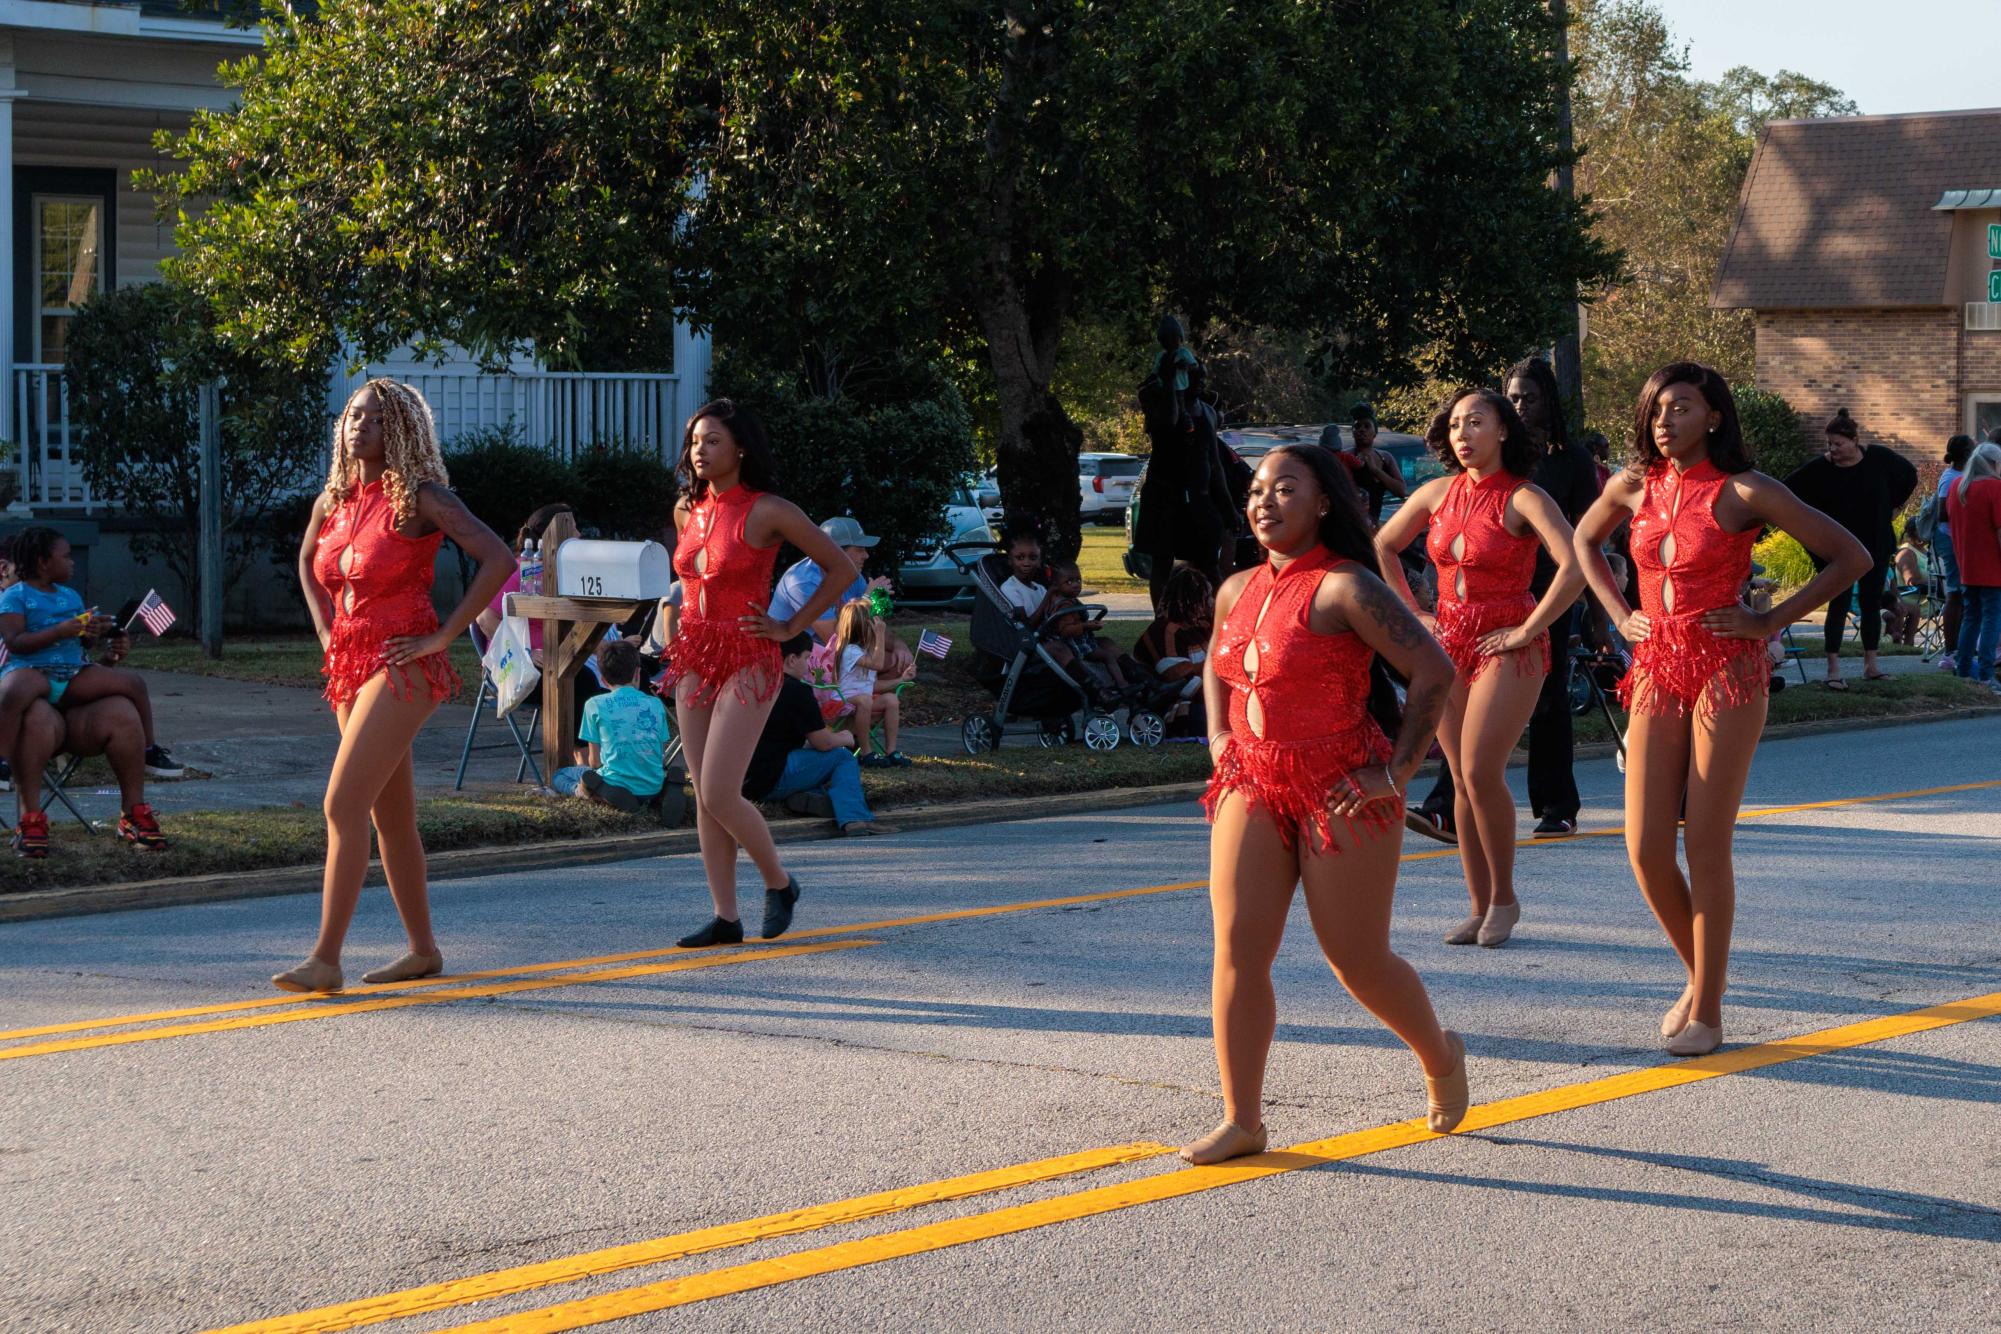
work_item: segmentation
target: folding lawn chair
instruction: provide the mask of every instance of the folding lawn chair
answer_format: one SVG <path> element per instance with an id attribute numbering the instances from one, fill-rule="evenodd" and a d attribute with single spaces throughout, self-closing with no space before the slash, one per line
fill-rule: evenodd
<path id="1" fill-rule="evenodd" d="M 45 768 L 42 780 L 43 792 L 39 808 L 45 811 L 58 800 L 87 832 L 96 833 L 98 829 L 77 807 L 67 793 L 64 786 L 82 763 L 82 757 L 74 755 L 59 755 Z M 13 828 L 12 822 L 0 813 L 0 828 Z"/>
<path id="2" fill-rule="evenodd" d="M 454 784 L 454 791 L 462 788 L 470 755 L 475 751 L 504 750 L 511 746 L 520 754 L 515 781 L 522 782 L 525 775 L 532 773 L 537 787 L 545 782 L 530 746 L 531 737 L 539 749 L 539 696 L 529 712 L 525 736 L 516 716 L 517 710 L 500 717 L 509 734 L 509 740 L 480 744 L 474 744 L 484 708 L 497 697 L 495 688 L 482 666 L 479 685 Z M 475 652 L 482 661 L 487 645 L 476 624 L 467 628 Z"/>

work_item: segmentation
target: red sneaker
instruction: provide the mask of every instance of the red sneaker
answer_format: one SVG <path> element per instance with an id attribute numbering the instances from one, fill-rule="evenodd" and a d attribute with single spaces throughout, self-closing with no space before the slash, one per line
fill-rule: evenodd
<path id="1" fill-rule="evenodd" d="M 12 844 L 18 856 L 28 859 L 46 859 L 49 854 L 49 825 L 46 813 L 41 811 L 31 811 L 20 816 L 17 828 L 12 840 Z"/>
<path id="2" fill-rule="evenodd" d="M 151 851 L 165 850 L 168 844 L 162 833 L 150 804 L 142 802 L 134 805 L 130 810 L 121 815 L 118 828 L 118 836 L 138 847 Z"/>

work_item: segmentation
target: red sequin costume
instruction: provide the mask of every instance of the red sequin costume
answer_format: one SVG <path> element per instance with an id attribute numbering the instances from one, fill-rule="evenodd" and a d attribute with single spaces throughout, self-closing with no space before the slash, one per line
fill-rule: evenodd
<path id="1" fill-rule="evenodd" d="M 762 612 L 769 603 L 779 543 L 762 549 L 747 542 L 746 527 L 754 502 L 763 494 L 740 484 L 720 494 L 712 490 L 695 502 L 677 543 L 673 563 L 684 592 L 680 621 L 667 655 L 668 668 L 660 692 L 671 697 L 681 678 L 692 677 L 699 683 L 691 702 L 703 708 L 713 704 L 724 684 L 735 678 L 737 698 L 743 702 L 762 701 L 775 695 L 782 677 L 782 656 L 778 642 L 745 634 L 738 622 L 744 615 Z"/>
<path id="2" fill-rule="evenodd" d="M 1527 482 L 1502 470 L 1482 480 L 1462 471 L 1451 480 L 1442 503 L 1431 517 L 1425 548 L 1437 572 L 1436 637 L 1464 680 L 1474 680 L 1498 658 L 1480 653 L 1479 641 L 1488 634 L 1524 624 L 1532 616 L 1538 600 L 1531 591 L 1539 539 L 1533 532 L 1519 537 L 1508 532 L 1505 515 L 1512 495 Z M 1517 675 L 1546 675 L 1551 669 L 1550 637 L 1546 632 L 1525 648 L 1510 653 Z M 1453 555 L 1454 541 L 1463 538 L 1463 554 Z M 1463 598 L 1458 591 L 1461 575 L 1466 586 Z"/>
<path id="3" fill-rule="evenodd" d="M 1367 709 L 1372 649 L 1355 633 L 1317 634 L 1308 624 L 1313 598 L 1326 572 L 1345 562 L 1319 547 L 1276 572 L 1269 561 L 1253 572 L 1219 631 L 1214 662 L 1219 677 L 1229 685 L 1230 740 L 1217 762 L 1203 802 L 1212 821 L 1224 797 L 1233 790 L 1270 813 L 1289 846 L 1295 846 L 1301 830 L 1311 830 L 1321 850 L 1334 846 L 1329 800 L 1337 783 L 1350 772 L 1384 763 L 1392 753 L 1389 742 Z M 1386 830 L 1403 819 L 1400 808 L 1380 802 L 1347 821 L 1351 833 Z M 1247 706 L 1254 691 L 1263 709 L 1264 738 L 1251 730 Z M 1254 671 L 1246 667 L 1246 651 L 1254 639 L 1258 649 Z"/>
<path id="4" fill-rule="evenodd" d="M 1712 511 L 1729 477 L 1706 458 L 1679 475 L 1668 462 L 1656 463 L 1645 476 L 1641 504 L 1631 524 L 1630 549 L 1638 571 L 1641 607 L 1651 625 L 1647 637 L 1634 647 L 1632 668 L 1619 685 L 1620 701 L 1633 714 L 1684 717 L 1699 707 L 1705 716 L 1749 702 L 1769 691 L 1770 668 L 1763 640 L 1720 638 L 1699 624 L 1703 613 L 1737 604 L 1748 577 L 1758 528 L 1730 534 L 1720 528 Z M 1670 533 L 1675 541 L 1671 561 L 1663 561 L 1661 547 Z M 1664 609 L 1663 581 L 1672 582 L 1673 611 Z"/>
<path id="5" fill-rule="evenodd" d="M 364 684 L 379 672 L 386 673 L 391 692 L 403 699 L 412 697 L 411 668 L 420 673 L 433 702 L 453 698 L 463 686 L 445 651 L 409 664 L 390 666 L 385 662 L 385 641 L 392 636 L 427 636 L 441 625 L 431 598 L 435 561 L 443 536 L 441 531 L 413 539 L 396 531 L 396 512 L 380 479 L 356 488 L 326 516 L 319 533 L 313 561 L 313 574 L 331 601 L 335 615 L 322 667 L 326 698 L 337 707 L 350 705 Z"/>

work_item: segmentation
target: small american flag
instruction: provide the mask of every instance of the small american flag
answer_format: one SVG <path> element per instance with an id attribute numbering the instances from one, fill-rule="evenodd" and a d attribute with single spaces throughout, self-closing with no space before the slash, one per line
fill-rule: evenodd
<path id="1" fill-rule="evenodd" d="M 149 589 L 136 611 L 136 618 L 143 621 L 156 638 L 162 635 L 175 624 L 176 618 L 170 607 L 159 596 L 155 590 Z"/>
<path id="2" fill-rule="evenodd" d="M 926 654 L 942 660 L 947 658 L 953 642 L 950 638 L 926 629 L 922 632 L 916 648 L 917 652 Z"/>

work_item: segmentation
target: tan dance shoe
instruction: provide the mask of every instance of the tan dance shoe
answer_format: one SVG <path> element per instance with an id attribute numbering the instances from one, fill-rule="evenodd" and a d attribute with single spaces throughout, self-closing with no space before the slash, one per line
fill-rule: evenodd
<path id="1" fill-rule="evenodd" d="M 1706 1055 L 1716 1050 L 1721 1044 L 1723 1035 L 1720 1025 L 1713 1027 L 1691 1019 L 1667 1045 L 1667 1049 L 1672 1055 L 1688 1057 Z"/>
<path id="2" fill-rule="evenodd" d="M 1486 918 L 1483 914 L 1468 917 L 1442 939 L 1449 945 L 1467 945 L 1475 943 Z"/>
<path id="3" fill-rule="evenodd" d="M 1663 1038 L 1672 1038 L 1681 1032 L 1688 1022 L 1694 999 L 1694 992 L 1692 982 L 1685 989 L 1678 1001 L 1663 1016 L 1660 1032 Z"/>
<path id="4" fill-rule="evenodd" d="M 1445 1036 L 1458 1057 L 1455 1069 L 1446 1075 L 1437 1077 L 1425 1076 L 1427 1096 L 1427 1124 L 1434 1133 L 1448 1134 L 1459 1125 L 1468 1111 L 1470 1100 L 1463 1039 L 1455 1031 L 1445 1030 Z"/>
<path id="5" fill-rule="evenodd" d="M 1261 1126 L 1255 1131 L 1249 1131 L 1229 1120 L 1225 1120 L 1209 1133 L 1179 1150 L 1179 1157 L 1194 1165 L 1210 1165 L 1239 1157 L 1263 1153 L 1268 1145 L 1268 1127 Z"/>
<path id="6" fill-rule="evenodd" d="M 344 978 L 340 967 L 320 961 L 316 956 L 310 956 L 302 963 L 293 969 L 273 975 L 272 984 L 280 990 L 302 993 L 318 993 L 339 991 L 344 986 Z"/>
<path id="7" fill-rule="evenodd" d="M 410 952 L 390 964 L 364 974 L 364 983 L 387 983 L 431 977 L 441 974 L 443 970 L 442 954 L 427 955 Z"/>
<path id="8" fill-rule="evenodd" d="M 1509 939 L 1521 915 L 1519 901 L 1505 905 L 1491 905 L 1475 938 L 1480 946 L 1490 948 L 1501 945 Z"/>

